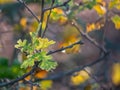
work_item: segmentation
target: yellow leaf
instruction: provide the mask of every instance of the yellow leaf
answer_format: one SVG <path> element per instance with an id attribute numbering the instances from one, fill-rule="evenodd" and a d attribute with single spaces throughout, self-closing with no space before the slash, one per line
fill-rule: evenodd
<path id="1" fill-rule="evenodd" d="M 58 8 L 53 8 L 55 9 L 52 9 L 50 16 L 50 20 L 53 21 L 57 21 L 61 24 L 67 23 L 65 22 L 68 20 L 64 13 L 62 9 Z M 50 10 L 49 10 L 45 12 L 44 15 L 44 16 L 42 24 L 42 30 L 44 30 L 46 26 L 46 21 L 47 23 L 48 16 L 50 12 Z"/>
<path id="2" fill-rule="evenodd" d="M 46 26 L 46 21 L 43 21 L 42 24 L 42 30 L 44 30 Z"/>
<path id="3" fill-rule="evenodd" d="M 65 47 L 71 45 L 79 40 L 80 39 L 75 36 L 77 35 L 73 35 L 69 36 L 70 37 L 63 39 L 65 40 L 61 42 L 59 46 L 60 48 Z M 78 53 L 80 50 L 80 45 L 74 45 L 73 47 L 65 50 L 65 53 L 69 54 L 70 53 Z"/>
<path id="4" fill-rule="evenodd" d="M 65 14 L 62 9 L 58 8 L 53 8 L 55 9 L 52 9 L 50 16 L 50 21 L 60 22 L 58 23 L 60 24 L 65 24 L 66 23 L 68 19 L 65 15 Z M 44 14 L 43 25 L 42 29 L 44 30 L 46 26 L 47 19 L 50 12 L 50 10 L 46 11 Z"/>
<path id="5" fill-rule="evenodd" d="M 46 38 L 38 38 L 38 40 L 40 44 L 37 46 L 36 45 L 36 50 L 44 49 L 55 43 L 55 41 L 51 40 L 50 41 Z"/>
<path id="6" fill-rule="evenodd" d="M 27 19 L 25 18 L 21 18 L 20 23 L 20 24 L 24 29 L 27 25 Z"/>
<path id="7" fill-rule="evenodd" d="M 120 7 L 120 0 L 111 0 L 109 3 L 109 7 L 108 5 L 109 9 L 113 8 L 117 8 L 119 11 Z"/>
<path id="8" fill-rule="evenodd" d="M 113 84 L 118 85 L 120 85 L 120 63 L 115 63 L 114 65 L 113 63 L 112 70 L 112 80 Z"/>
<path id="9" fill-rule="evenodd" d="M 11 3 L 15 2 L 15 0 L 0 0 L 0 4 L 4 4 Z"/>
<path id="10" fill-rule="evenodd" d="M 61 16 L 59 20 L 60 25 L 61 24 L 65 24 L 68 20 L 67 17 L 63 16 Z"/>
<path id="11" fill-rule="evenodd" d="M 99 22 L 95 23 L 96 30 L 97 28 L 98 30 L 105 25 L 103 24 L 105 23 L 103 23 Z"/>
<path id="12" fill-rule="evenodd" d="M 36 20 L 31 21 L 33 22 L 28 26 L 29 31 L 31 32 L 35 32 L 36 31 L 39 24 Z"/>
<path id="13" fill-rule="evenodd" d="M 82 84 L 90 78 L 87 72 L 83 70 L 80 71 L 76 73 L 78 74 L 71 77 L 71 81 L 73 85 L 78 85 Z"/>
<path id="14" fill-rule="evenodd" d="M 95 22 L 96 23 L 90 23 L 92 24 L 88 23 L 86 26 L 86 32 L 88 33 L 95 30 L 100 30 L 100 28 L 104 26 L 105 20 L 106 19 L 102 18 L 101 19 Z"/>
<path id="15" fill-rule="evenodd" d="M 120 2 L 119 5 L 116 6 L 117 9 L 120 10 Z"/>
<path id="16" fill-rule="evenodd" d="M 108 5 L 109 9 L 110 9 L 114 7 L 114 3 L 113 2 L 109 2 L 109 7 Z"/>
<path id="17" fill-rule="evenodd" d="M 106 2 L 103 0 L 96 0 L 97 3 L 103 6 L 106 6 Z"/>
<path id="18" fill-rule="evenodd" d="M 111 19 L 115 25 L 116 30 L 117 29 L 120 29 L 120 16 L 116 15 L 111 18 Z"/>
<path id="19" fill-rule="evenodd" d="M 64 24 L 67 20 L 67 16 L 66 18 L 65 14 L 62 9 L 58 8 L 54 8 L 53 10 L 52 8 L 52 12 L 50 16 L 50 18 L 53 20 L 61 22 L 60 23 L 60 24 Z"/>
<path id="20" fill-rule="evenodd" d="M 19 90 L 31 90 L 31 88 L 30 86 L 21 86 L 20 85 Z M 33 86 L 33 89 L 32 90 L 38 90 L 38 87 L 37 86 Z"/>
<path id="21" fill-rule="evenodd" d="M 68 53 L 76 53 L 80 52 L 80 45 L 76 45 L 74 46 L 70 49 L 68 49 L 67 48 L 66 53 L 70 54 Z"/>
<path id="22" fill-rule="evenodd" d="M 96 0 L 97 3 L 100 3 L 104 0 Z"/>
<path id="23" fill-rule="evenodd" d="M 106 8 L 105 7 L 98 4 L 93 7 L 99 15 L 104 15 L 106 12 Z"/>
<path id="24" fill-rule="evenodd" d="M 45 81 L 41 81 L 40 84 L 41 88 L 40 86 L 41 89 L 39 90 L 47 90 L 51 88 L 53 83 L 52 80 L 43 80 Z"/>
<path id="25" fill-rule="evenodd" d="M 44 70 L 37 70 L 34 76 L 37 78 L 43 78 L 47 77 L 48 72 Z"/>
<path id="26" fill-rule="evenodd" d="M 62 39 L 60 42 L 58 46 L 60 48 L 65 47 L 71 45 L 76 42 L 80 40 L 79 32 L 76 30 L 76 28 L 68 24 L 66 25 L 65 25 L 63 33 L 63 35 L 61 35 Z M 80 50 L 80 45 L 75 45 L 71 48 L 67 49 L 62 52 L 64 52 L 68 54 L 73 53 L 78 53 Z"/>
<path id="27" fill-rule="evenodd" d="M 44 30 L 46 26 L 46 25 L 48 22 L 47 23 L 48 16 L 50 12 L 50 10 L 49 10 L 45 12 L 42 24 L 42 30 Z"/>
<path id="28" fill-rule="evenodd" d="M 52 8 L 52 11 L 58 13 L 56 14 L 60 14 L 63 15 L 64 13 L 62 9 L 58 8 L 54 8 L 53 10 Z"/>
<path id="29" fill-rule="evenodd" d="M 30 75 L 26 77 L 25 80 L 29 81 L 31 78 L 31 76 Z"/>
<path id="30" fill-rule="evenodd" d="M 93 23 L 91 24 L 87 24 L 86 29 L 86 31 L 87 33 L 92 31 L 95 30 L 95 24 Z"/>

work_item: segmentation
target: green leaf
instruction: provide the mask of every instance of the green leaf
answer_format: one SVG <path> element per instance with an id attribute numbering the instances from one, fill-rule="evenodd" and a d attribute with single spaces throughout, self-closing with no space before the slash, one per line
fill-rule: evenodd
<path id="1" fill-rule="evenodd" d="M 23 40 L 23 42 L 20 38 L 17 42 L 17 45 L 16 43 L 15 48 L 21 48 L 25 46 L 27 42 L 27 40 Z"/>
<path id="2" fill-rule="evenodd" d="M 0 66 L 8 66 L 8 59 L 0 57 Z"/>
<path id="3" fill-rule="evenodd" d="M 49 46 L 55 43 L 55 41 L 51 40 L 50 41 L 46 38 L 38 38 L 38 42 L 39 44 L 35 47 L 37 51 L 38 50 L 48 48 Z"/>
<path id="4" fill-rule="evenodd" d="M 21 64 L 21 68 L 25 68 L 30 67 L 34 65 L 34 61 L 43 61 L 41 62 L 47 61 L 53 58 L 51 57 L 53 56 L 47 55 L 47 52 L 43 51 L 44 52 L 37 53 L 30 55 L 27 56 L 28 59 L 24 61 L 22 65 Z"/>
<path id="5" fill-rule="evenodd" d="M 47 56 L 47 52 L 43 51 L 39 53 L 38 52 L 38 56 L 39 60 L 37 61 L 44 60 L 48 60 L 52 59 L 52 56 L 48 55 Z"/>
<path id="6" fill-rule="evenodd" d="M 39 64 L 39 67 L 43 70 L 49 71 L 56 68 L 57 64 L 55 61 L 49 60 L 43 60 L 42 63 Z"/>
<path id="7" fill-rule="evenodd" d="M 118 0 L 111 0 L 109 3 L 109 7 L 110 9 L 115 8 L 119 10 L 120 10 L 120 1 Z"/>
<path id="8" fill-rule="evenodd" d="M 115 25 L 116 30 L 117 29 L 120 29 L 120 16 L 116 15 L 111 18 L 111 19 Z"/>
<path id="9" fill-rule="evenodd" d="M 34 59 L 30 59 L 26 60 L 22 63 L 21 68 L 25 68 L 30 67 L 34 65 Z"/>

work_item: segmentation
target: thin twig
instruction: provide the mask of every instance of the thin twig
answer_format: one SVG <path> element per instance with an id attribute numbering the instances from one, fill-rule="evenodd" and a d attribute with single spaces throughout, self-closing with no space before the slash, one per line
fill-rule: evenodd
<path id="1" fill-rule="evenodd" d="M 42 0 L 41 7 L 41 18 L 39 23 L 41 23 L 40 30 L 38 32 L 38 37 L 41 37 L 42 33 L 42 29 L 44 17 L 44 0 Z"/>
<path id="2" fill-rule="evenodd" d="M 26 79 L 23 80 L 24 84 L 31 84 L 29 85 L 40 87 L 40 85 L 36 83 L 31 82 L 33 81 L 24 80 Z"/>
<path id="3" fill-rule="evenodd" d="M 9 82 L 3 83 L 0 84 L 0 88 L 1 87 L 9 85 L 12 85 L 17 82 L 24 79 L 25 78 L 35 72 L 35 70 L 38 66 L 39 62 L 35 62 L 35 64 L 32 69 L 31 71 L 16 79 Z M 66 47 L 61 48 L 54 51 L 50 51 L 46 54 L 49 55 L 50 55 L 61 51 L 66 49 L 71 48 L 75 45 L 79 44 L 83 44 L 83 42 L 79 41 L 77 42 L 72 44 Z"/>
<path id="4" fill-rule="evenodd" d="M 83 43 L 80 39 L 80 41 L 74 43 L 68 46 L 64 47 L 61 48 L 53 51 L 50 51 L 46 54 L 48 55 L 52 54 L 63 51 L 64 50 L 71 48 L 76 45 L 79 44 L 83 44 Z"/>
<path id="5" fill-rule="evenodd" d="M 63 78 L 64 76 L 68 76 L 73 74 L 74 73 L 84 69 L 84 68 L 93 66 L 94 65 L 106 59 L 103 59 L 109 55 L 109 53 L 107 53 L 105 54 L 96 60 L 86 65 L 84 65 L 80 67 L 75 68 L 72 70 L 63 72 L 53 75 L 51 75 L 45 78 L 41 79 L 36 79 L 35 82 L 41 81 L 44 80 L 56 80 L 60 78 Z"/>
<path id="6" fill-rule="evenodd" d="M 107 53 L 107 50 L 103 47 L 99 45 L 101 44 L 98 43 L 93 39 L 86 33 L 82 30 L 81 30 L 75 21 L 73 21 L 72 24 L 80 33 L 80 34 L 86 38 L 88 40 L 94 45 L 105 53 Z"/>
<path id="7" fill-rule="evenodd" d="M 50 10 L 50 12 L 48 16 L 47 23 L 44 31 L 42 37 L 44 37 L 44 33 L 45 34 L 48 22 L 51 12 L 52 9 L 64 6 L 65 6 L 72 0 L 68 0 L 63 3 L 59 5 L 53 6 L 53 5 L 50 6 L 52 7 L 44 9 L 44 6 L 42 6 L 42 10 L 40 23 L 41 21 L 42 22 L 43 22 L 44 14 L 46 11 Z M 38 36 L 41 36 L 42 32 L 42 23 L 41 23 L 41 25 L 40 29 L 38 33 Z M 44 4 L 44 0 L 42 0 L 42 5 L 45 5 Z M 55 4 L 53 2 L 54 2 L 53 0 L 52 5 L 53 4 Z"/>
<path id="8" fill-rule="evenodd" d="M 109 18 L 108 14 L 109 14 L 108 4 L 106 2 L 106 14 L 104 15 L 105 21 L 103 32 L 102 41 L 103 46 L 104 44 L 105 37 L 107 30 L 107 29 L 110 25 L 109 26 L 108 16 Z"/>
<path id="9" fill-rule="evenodd" d="M 17 82 L 24 79 L 25 78 L 35 72 L 35 70 L 38 66 L 39 63 L 37 62 L 36 61 L 31 71 L 18 78 L 13 80 L 9 82 L 3 83 L 0 84 L 0 87 L 11 85 L 12 85 Z"/>
<path id="10" fill-rule="evenodd" d="M 49 8 L 44 9 L 44 12 L 48 10 L 49 10 L 60 7 L 65 6 L 72 0 L 67 0 L 67 1 L 59 5 L 54 6 Z"/>
<path id="11" fill-rule="evenodd" d="M 44 36 L 48 26 L 48 22 L 52 11 L 52 9 L 50 9 L 49 15 L 48 15 L 45 28 L 42 35 L 42 39 Z M 54 4 L 54 0 L 52 0 L 51 8 L 52 8 Z"/>
<path id="12" fill-rule="evenodd" d="M 101 88 L 104 90 L 104 87 L 101 85 L 96 77 L 90 73 L 84 68 L 83 70 L 86 72 L 87 72 L 87 73 L 91 78 L 95 80 L 95 81 L 100 87 Z"/>
<path id="13" fill-rule="evenodd" d="M 81 30 L 80 31 L 79 27 L 75 24 L 72 25 L 75 26 L 80 33 L 85 37 L 92 43 L 101 50 L 105 53 L 104 55 L 97 60 L 81 67 L 79 67 L 73 70 L 61 73 L 62 74 L 53 75 L 53 76 L 42 79 L 43 80 L 49 79 L 52 80 L 64 77 L 64 76 L 74 74 L 72 73 L 76 72 L 80 70 L 83 70 L 84 68 L 89 66 L 89 67 L 100 62 L 104 60 L 104 59 L 108 54 L 106 50 L 104 50 L 106 49 L 102 47 L 94 40 L 88 35 Z M 1 87 L 9 85 L 12 85 L 17 82 L 24 79 L 26 77 L 30 75 L 35 72 L 35 70 L 38 66 L 39 62 L 36 62 L 31 71 L 16 79 L 6 83 L 1 83 L 0 86 Z M 75 43 L 73 43 L 73 44 L 66 47 L 63 47 L 57 50 L 53 51 L 50 51 L 46 54 L 48 55 L 56 53 L 66 49 L 71 48 L 75 45 L 80 44 L 84 44 L 80 41 L 79 41 Z M 57 5 L 46 9 L 45 10 L 43 5 L 42 7 L 42 15 L 41 22 L 44 21 L 42 20 L 44 16 L 44 12 L 48 10 L 55 9 L 53 8 L 64 6 L 69 2 L 72 0 L 67 0 L 67 1 L 60 5 Z M 17 0 L 26 7 L 31 14 L 35 17 L 38 22 L 40 22 L 36 15 L 29 9 L 25 3 L 25 2 L 22 1 L 24 0 Z M 44 6 L 44 2 L 42 2 L 43 4 Z M 42 24 L 41 27 L 42 29 Z M 45 0 L 41 0 L 43 1 Z M 41 36 L 41 33 L 40 34 Z"/>
<path id="14" fill-rule="evenodd" d="M 0 31 L 0 34 L 9 33 L 14 31 L 12 30 L 8 30 L 10 31 Z"/>
<path id="15" fill-rule="evenodd" d="M 37 21 L 37 22 L 41 21 L 39 19 L 35 14 L 26 4 L 23 0 L 17 0 L 18 2 L 25 6 L 25 7 L 32 15 Z"/>
<path id="16" fill-rule="evenodd" d="M 30 76 L 30 80 L 28 81 L 30 84 L 30 90 L 33 90 L 33 85 L 34 85 L 32 81 L 33 77 L 33 72 Z"/>

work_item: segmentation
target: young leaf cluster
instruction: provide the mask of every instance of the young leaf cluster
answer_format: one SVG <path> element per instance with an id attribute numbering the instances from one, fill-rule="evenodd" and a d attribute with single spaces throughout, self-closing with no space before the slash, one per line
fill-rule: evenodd
<path id="1" fill-rule="evenodd" d="M 57 64 L 56 62 L 52 60 L 52 56 L 51 55 L 47 55 L 47 48 L 51 45 L 55 43 L 53 40 L 49 40 L 46 38 L 37 37 L 37 34 L 34 32 L 30 32 L 31 40 L 30 44 L 27 40 L 23 40 L 23 42 L 21 39 L 16 42 L 18 43 L 14 46 L 22 51 L 20 52 L 27 53 L 27 60 L 26 60 L 22 63 L 21 68 L 33 67 L 31 66 L 33 66 L 35 61 L 41 62 L 39 64 L 39 68 L 44 69 L 42 70 L 46 70 L 48 71 L 52 69 L 56 69 L 54 68 L 58 65 Z"/>

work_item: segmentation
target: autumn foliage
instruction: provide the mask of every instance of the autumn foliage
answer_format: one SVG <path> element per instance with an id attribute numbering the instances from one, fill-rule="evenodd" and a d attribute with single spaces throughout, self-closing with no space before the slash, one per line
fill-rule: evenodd
<path id="1" fill-rule="evenodd" d="M 10 88 L 10 90 L 119 90 L 120 88 L 120 34 L 120 0 L 59 0 L 0 0 L 0 54 L 0 89 L 5 90 Z"/>

